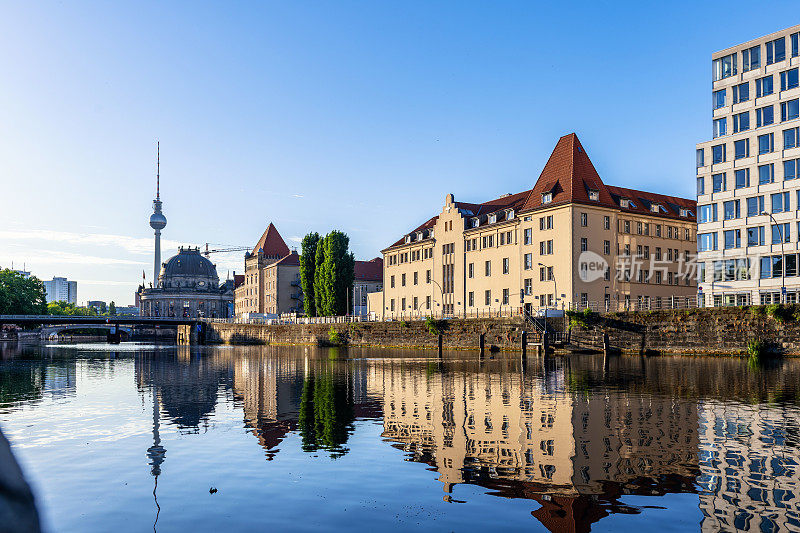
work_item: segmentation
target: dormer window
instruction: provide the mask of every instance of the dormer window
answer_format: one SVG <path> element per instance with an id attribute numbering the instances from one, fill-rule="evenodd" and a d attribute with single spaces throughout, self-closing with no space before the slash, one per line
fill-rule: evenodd
<path id="1" fill-rule="evenodd" d="M 508 209 L 510 210 L 507 210 L 506 220 L 511 220 L 513 219 L 515 214 L 513 209 Z"/>
<path id="2" fill-rule="evenodd" d="M 547 204 L 552 202 L 552 192 L 547 192 L 542 194 L 542 202 L 543 204 Z"/>
<path id="3" fill-rule="evenodd" d="M 417 233 L 417 240 L 419 241 L 423 239 L 423 231 L 422 233 L 421 231 Z"/>
<path id="4" fill-rule="evenodd" d="M 680 216 L 683 217 L 689 217 L 693 215 L 693 213 L 689 210 L 685 208 L 681 208 L 680 211 Z"/>
<path id="5" fill-rule="evenodd" d="M 590 189 L 589 192 L 589 199 L 593 201 L 599 201 L 599 192 L 598 190 Z"/>
<path id="6" fill-rule="evenodd" d="M 412 239 L 411 235 L 406 235 L 405 238 L 405 242 L 406 244 L 411 243 Z"/>
<path id="7" fill-rule="evenodd" d="M 650 207 L 651 212 L 656 213 L 660 213 L 661 209 L 661 207 L 659 204 L 653 203 L 655 204 L 651 204 L 651 209 Z"/>
<path id="8" fill-rule="evenodd" d="M 628 208 L 629 206 L 630 200 L 626 198 L 620 198 L 620 207 L 624 208 Z"/>
<path id="9" fill-rule="evenodd" d="M 475 217 L 476 218 L 471 219 L 471 226 L 472 228 L 476 228 L 479 227 L 479 218 Z"/>
<path id="10" fill-rule="evenodd" d="M 428 233 L 429 238 L 433 238 L 434 236 L 434 230 L 435 229 L 431 228 Z"/>
<path id="11" fill-rule="evenodd" d="M 492 214 L 488 216 L 488 223 L 496 223 L 497 221 L 497 216 L 496 214 Z"/>

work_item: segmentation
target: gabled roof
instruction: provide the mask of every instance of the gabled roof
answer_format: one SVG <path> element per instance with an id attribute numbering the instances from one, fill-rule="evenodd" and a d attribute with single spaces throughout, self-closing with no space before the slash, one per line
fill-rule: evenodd
<path id="1" fill-rule="evenodd" d="M 383 277 L 383 258 L 377 257 L 369 261 L 355 261 L 354 272 L 355 276 L 355 280 L 364 281 L 382 281 Z"/>
<path id="2" fill-rule="evenodd" d="M 434 227 L 435 224 L 438 219 L 438 215 L 436 215 L 414 229 L 408 234 L 411 234 L 427 229 Z M 405 243 L 405 237 L 403 237 L 388 247 L 387 249 L 392 247 L 401 245 Z"/>
<path id="3" fill-rule="evenodd" d="M 696 201 L 682 198 L 641 191 L 613 186 L 606 186 L 618 207 L 620 198 L 626 198 L 633 201 L 635 206 L 630 206 L 621 210 L 624 212 L 630 212 L 638 214 L 645 214 L 656 215 L 651 210 L 652 204 L 657 204 L 663 208 L 657 215 L 662 217 L 674 218 L 683 220 L 696 221 Z M 686 209 L 691 212 L 690 216 L 680 216 L 680 208 Z"/>
<path id="4" fill-rule="evenodd" d="M 253 249 L 252 253 L 257 254 L 259 250 L 262 250 L 265 255 L 271 257 L 283 257 L 290 254 L 290 250 L 274 225 L 270 222 L 267 228 Z"/>
<path id="5" fill-rule="evenodd" d="M 614 201 L 575 134 L 571 133 L 560 138 L 551 154 L 536 183 L 525 202 L 523 210 L 535 209 L 542 206 L 542 195 L 548 192 L 552 193 L 552 201 L 547 206 L 571 203 L 588 203 L 605 205 L 611 207 L 620 207 Z M 589 200 L 589 190 L 599 191 L 599 200 Z"/>

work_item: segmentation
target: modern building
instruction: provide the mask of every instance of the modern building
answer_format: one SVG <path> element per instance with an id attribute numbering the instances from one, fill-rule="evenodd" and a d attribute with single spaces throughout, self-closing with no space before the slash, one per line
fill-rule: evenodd
<path id="1" fill-rule="evenodd" d="M 77 304 L 77 281 L 70 281 L 63 277 L 55 277 L 50 281 L 44 281 L 47 303 L 58 301 L 62 301 L 73 304 Z"/>
<path id="2" fill-rule="evenodd" d="M 141 285 L 138 290 L 141 316 L 150 317 L 198 317 L 227 318 L 233 315 L 234 283 L 231 279 L 220 284 L 215 265 L 201 255 L 199 248 L 181 247 L 178 253 L 162 265 L 156 285 L 148 288 Z"/>
<path id="3" fill-rule="evenodd" d="M 797 257 L 800 234 L 800 140 L 800 82 L 798 78 L 800 25 L 798 25 L 712 54 L 712 140 L 697 144 L 698 259 L 701 269 L 700 296 L 705 305 L 744 305 L 782 301 L 797 302 L 800 285 Z"/>
<path id="4" fill-rule="evenodd" d="M 87 301 L 86 308 L 93 308 L 96 312 L 101 313 L 105 313 L 107 310 L 107 304 L 103 301 L 91 300 Z"/>
<path id="5" fill-rule="evenodd" d="M 452 194 L 447 194 L 442 210 L 384 250 L 383 317 L 402 317 L 502 313 L 523 308 L 531 312 L 543 307 L 616 309 L 664 308 L 694 304 L 697 289 L 695 272 L 696 238 L 695 200 L 605 185 L 575 134 L 561 137 L 532 189 L 481 203 L 457 202 Z"/>
<path id="6" fill-rule="evenodd" d="M 245 254 L 245 264 L 244 281 L 235 289 L 235 315 L 240 316 L 263 315 L 279 315 L 285 313 L 301 313 L 303 309 L 303 298 L 299 273 L 300 265 L 298 253 L 290 250 L 274 225 L 271 222 L 254 247 L 252 251 Z"/>
<path id="7" fill-rule="evenodd" d="M 352 296 L 352 307 L 351 314 L 358 316 L 367 316 L 372 312 L 380 312 L 380 307 L 371 310 L 368 295 L 382 291 L 383 283 L 383 260 L 380 256 L 368 261 L 355 261 L 354 268 L 354 280 Z"/>

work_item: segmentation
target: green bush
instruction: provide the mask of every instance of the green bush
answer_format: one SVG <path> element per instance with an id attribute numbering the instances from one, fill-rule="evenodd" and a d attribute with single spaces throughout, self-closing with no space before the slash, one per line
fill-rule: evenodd
<path id="1" fill-rule="evenodd" d="M 766 314 L 777 321 L 782 322 L 796 320 L 798 313 L 796 306 L 790 306 L 778 304 L 773 304 L 766 307 Z"/>
<path id="2" fill-rule="evenodd" d="M 442 320 L 437 320 L 429 316 L 425 321 L 426 327 L 431 335 L 438 335 L 443 333 L 446 327 L 446 321 Z"/>
<path id="3" fill-rule="evenodd" d="M 759 339 L 752 339 L 748 341 L 747 350 L 748 357 L 752 359 L 759 359 L 763 357 L 766 353 L 766 344 L 763 340 Z"/>
<path id="4" fill-rule="evenodd" d="M 344 344 L 344 338 L 332 325 L 329 331 L 329 340 L 332 345 L 337 346 Z"/>
<path id="5" fill-rule="evenodd" d="M 764 315 L 766 311 L 765 306 L 761 306 L 757 305 L 756 306 L 752 306 L 750 309 L 750 313 L 755 316 L 762 315 Z"/>
<path id="6" fill-rule="evenodd" d="M 595 322 L 599 315 L 588 308 L 586 308 L 581 312 L 571 311 L 567 311 L 566 315 L 569 319 L 570 327 L 583 326 L 581 327 L 587 328 L 594 322 Z"/>

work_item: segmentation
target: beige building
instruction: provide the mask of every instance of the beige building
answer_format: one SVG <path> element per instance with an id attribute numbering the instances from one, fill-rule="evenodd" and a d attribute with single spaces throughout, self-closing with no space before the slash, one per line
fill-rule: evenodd
<path id="1" fill-rule="evenodd" d="M 380 310 L 380 305 L 379 301 L 376 307 L 369 307 L 373 300 L 369 299 L 371 294 L 380 294 L 383 286 L 383 260 L 380 256 L 368 261 L 355 261 L 354 266 L 354 278 L 352 296 L 352 307 L 351 314 L 358 316 L 367 316 L 376 310 Z"/>
<path id="2" fill-rule="evenodd" d="M 525 308 L 529 313 L 543 307 L 615 309 L 660 308 L 693 304 L 696 296 L 696 203 L 692 200 L 605 185 L 574 133 L 561 137 L 532 189 L 481 203 L 459 202 L 449 193 L 440 212 L 384 250 L 384 287 L 381 306 L 384 318 L 508 313 Z"/>
<path id="3" fill-rule="evenodd" d="M 252 251 L 245 255 L 245 264 L 244 281 L 235 289 L 235 316 L 264 315 L 279 315 L 285 313 L 302 313 L 303 307 L 299 271 L 299 255 L 294 251 L 290 251 L 274 225 L 270 223 Z"/>
<path id="4" fill-rule="evenodd" d="M 785 301 L 797 303 L 800 284 L 797 257 L 800 234 L 800 133 L 800 82 L 798 78 L 800 29 L 799 25 L 712 54 L 712 140 L 697 145 L 698 250 L 705 277 L 700 284 L 706 305 L 743 305 L 781 301 L 781 286 L 787 287 Z"/>

